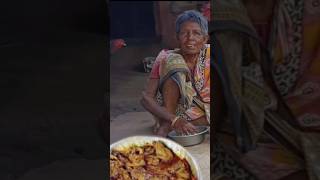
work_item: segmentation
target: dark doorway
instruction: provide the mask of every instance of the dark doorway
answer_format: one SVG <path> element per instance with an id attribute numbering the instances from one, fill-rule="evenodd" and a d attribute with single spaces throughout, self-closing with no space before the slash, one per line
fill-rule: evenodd
<path id="1" fill-rule="evenodd" d="M 140 1 L 134 2 L 118 2 L 110 1 L 110 35 L 112 39 L 115 38 L 150 38 L 155 37 L 155 28 L 154 11 L 153 2 L 138 2 Z"/>

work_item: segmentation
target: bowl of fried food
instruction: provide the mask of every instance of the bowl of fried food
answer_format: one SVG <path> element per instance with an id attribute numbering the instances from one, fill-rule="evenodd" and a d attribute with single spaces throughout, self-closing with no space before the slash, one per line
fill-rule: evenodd
<path id="1" fill-rule="evenodd" d="M 169 139 L 156 136 L 132 136 L 119 141 L 110 145 L 110 180 L 117 180 L 135 179 L 140 180 L 181 180 L 201 180 L 201 178 L 199 166 L 194 158 L 185 148 Z"/>
<path id="2" fill-rule="evenodd" d="M 209 132 L 210 128 L 209 126 L 196 126 L 196 130 L 197 132 L 193 134 L 182 134 L 178 133 L 175 131 L 174 130 L 168 133 L 168 137 L 178 143 L 183 146 L 190 146 L 199 144 L 203 142 L 205 138 L 205 134 Z"/>

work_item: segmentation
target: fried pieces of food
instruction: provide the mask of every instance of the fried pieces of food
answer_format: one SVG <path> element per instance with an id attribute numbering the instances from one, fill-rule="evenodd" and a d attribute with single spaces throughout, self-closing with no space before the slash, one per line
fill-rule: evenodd
<path id="1" fill-rule="evenodd" d="M 163 143 L 159 141 L 154 141 L 154 142 L 145 144 L 144 146 L 132 146 L 124 150 L 112 150 L 110 157 L 110 179 L 113 180 L 196 180 L 191 171 L 189 163 L 184 159 L 180 158 L 176 155 L 167 147 Z"/>

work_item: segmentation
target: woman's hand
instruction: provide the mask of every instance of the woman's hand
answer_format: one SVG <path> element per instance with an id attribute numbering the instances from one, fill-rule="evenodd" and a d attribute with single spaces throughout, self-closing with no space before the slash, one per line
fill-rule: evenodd
<path id="1" fill-rule="evenodd" d="M 173 126 L 173 127 L 178 134 L 185 135 L 193 134 L 197 133 L 196 128 L 196 127 L 186 120 L 181 118 L 179 118 L 175 123 Z"/>

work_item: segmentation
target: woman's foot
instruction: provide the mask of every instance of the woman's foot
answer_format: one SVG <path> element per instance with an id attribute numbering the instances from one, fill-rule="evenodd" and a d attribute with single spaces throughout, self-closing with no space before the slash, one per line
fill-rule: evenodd
<path id="1" fill-rule="evenodd" d="M 169 123 L 161 123 L 159 128 L 157 129 L 156 134 L 157 135 L 159 136 L 166 137 L 168 134 L 172 129 Z"/>
<path id="2" fill-rule="evenodd" d="M 154 126 L 153 127 L 153 133 L 156 134 L 160 127 L 160 125 L 159 120 L 155 119 L 156 121 Z"/>

